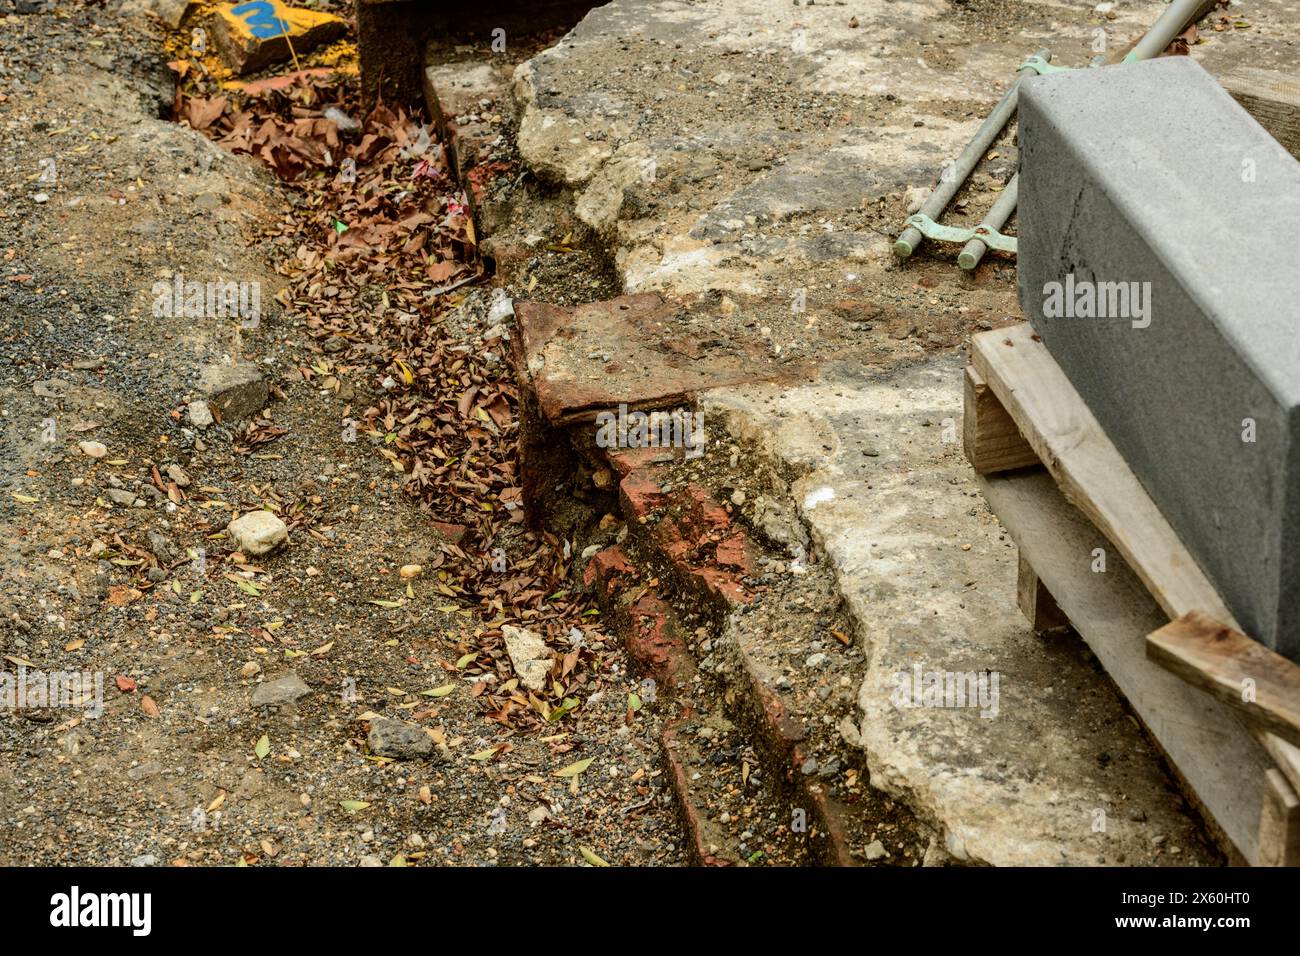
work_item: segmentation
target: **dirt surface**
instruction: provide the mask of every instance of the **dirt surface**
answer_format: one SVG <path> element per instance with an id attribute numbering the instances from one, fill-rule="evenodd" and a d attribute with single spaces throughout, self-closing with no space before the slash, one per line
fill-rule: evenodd
<path id="1" fill-rule="evenodd" d="M 576 705 L 519 728 L 487 702 L 514 694 L 497 626 L 442 568 L 449 539 L 388 455 L 384 432 L 348 434 L 347 423 L 383 401 L 392 341 L 351 341 L 347 349 L 329 349 L 306 309 L 276 302 L 300 246 L 320 242 L 307 192 L 284 187 L 248 156 L 233 156 L 192 129 L 161 118 L 174 99 L 161 33 L 80 6 L 0 18 L 0 223 L 0 457 L 0 646 L 5 672 L 87 672 L 102 681 L 103 714 L 92 717 L 94 699 L 0 709 L 0 864 L 186 865 L 597 863 L 664 865 L 685 862 L 684 845 L 659 761 L 657 735 L 664 716 L 594 612 L 553 646 L 555 689 Z M 154 284 L 180 272 L 188 279 L 260 283 L 263 313 L 257 321 L 156 316 Z M 203 398 L 204 372 L 234 363 L 258 368 L 271 400 L 260 412 L 198 428 L 188 403 Z M 264 557 L 237 553 L 223 529 L 233 516 L 264 508 L 284 519 L 289 540 Z M 383 716 L 418 723 L 416 759 L 394 759 L 371 752 L 374 728 Z M 467 348 L 486 349 L 471 316 L 484 291 L 466 297 L 461 314 L 434 301 L 425 317 Z M 381 277 L 368 296 L 334 303 L 332 321 L 365 320 L 384 290 Z M 525 561 L 538 544 L 519 529 L 497 540 L 507 562 Z M 253 705 L 258 690 L 280 690 L 279 703 Z M 44 158 L 53 158 L 57 179 L 41 182 Z"/>

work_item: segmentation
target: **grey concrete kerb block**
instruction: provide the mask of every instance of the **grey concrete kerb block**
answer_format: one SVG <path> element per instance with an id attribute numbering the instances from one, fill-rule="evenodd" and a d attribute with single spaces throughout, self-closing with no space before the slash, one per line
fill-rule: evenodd
<path id="1" fill-rule="evenodd" d="M 1245 629 L 1256 639 L 1300 661 L 1300 281 L 1294 238 L 1300 235 L 1300 165 L 1200 67 L 1186 56 L 1032 78 L 1021 86 L 1019 130 L 1021 161 L 1018 273 L 1021 304 L 1042 339 Z"/>

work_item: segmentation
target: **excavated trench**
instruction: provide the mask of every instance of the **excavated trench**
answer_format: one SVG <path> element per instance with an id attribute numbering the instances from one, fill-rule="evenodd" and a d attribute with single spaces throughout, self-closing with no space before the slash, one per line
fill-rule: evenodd
<path id="1" fill-rule="evenodd" d="M 707 864 L 919 865 L 947 862 L 934 833 L 899 802 L 871 787 L 861 751 L 846 745 L 839 727 L 851 714 L 864 655 L 832 573 L 789 502 L 797 469 L 773 461 L 714 422 L 704 422 L 702 447 L 602 447 L 597 415 L 604 411 L 651 415 L 651 430 L 673 412 L 701 415 L 693 388 L 714 383 L 707 371 L 682 384 L 668 367 L 643 378 L 644 398 L 618 378 L 639 357 L 676 356 L 679 342 L 656 336 L 657 297 L 620 297 L 622 280 L 607 242 L 572 215 L 573 195 L 518 168 L 513 116 L 496 127 L 500 137 L 485 157 L 481 142 L 472 149 L 479 164 L 460 169 L 473 199 L 485 253 L 493 258 L 495 288 L 513 297 L 512 357 L 521 395 L 520 459 L 524 503 L 530 524 L 554 534 L 577 554 L 573 576 L 594 597 L 660 700 L 669 699 L 678 715 L 661 736 L 663 758 L 696 861 Z M 611 373 L 571 385 L 543 383 L 535 375 L 550 336 L 587 343 Z M 457 142 L 455 93 L 443 104 L 433 83 L 425 85 L 447 140 Z M 718 372 L 734 382 L 749 378 L 732 367 Z M 506 91 L 498 86 L 491 109 L 501 111 Z M 455 76 L 454 64 L 435 67 L 443 78 Z M 761 830 L 768 851 L 755 851 Z M 816 708 L 791 701 L 816 699 Z"/>

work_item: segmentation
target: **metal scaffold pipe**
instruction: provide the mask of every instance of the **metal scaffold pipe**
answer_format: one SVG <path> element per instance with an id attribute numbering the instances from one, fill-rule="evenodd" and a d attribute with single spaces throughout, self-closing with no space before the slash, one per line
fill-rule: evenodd
<path id="1" fill-rule="evenodd" d="M 1003 189 L 998 199 L 987 213 L 976 231 L 978 233 L 998 232 L 1014 212 L 1018 203 L 1018 172 L 1012 178 Z M 989 247 L 985 242 L 977 237 L 969 240 L 958 257 L 959 266 L 965 270 L 972 270 L 976 267 Z"/>
<path id="2" fill-rule="evenodd" d="M 946 170 L 938 184 L 920 208 L 919 214 L 934 219 L 940 215 L 1016 111 L 1018 86 L 1022 79 L 1035 73 L 1035 69 L 1024 67 L 1018 71 L 1016 80 L 982 124 L 954 164 L 950 176 Z M 906 259 L 913 253 L 923 238 L 922 233 L 914 226 L 908 225 L 893 244 L 894 252 L 900 259 Z M 1046 61 L 1050 61 L 1051 52 L 1043 49 L 1037 55 Z"/>

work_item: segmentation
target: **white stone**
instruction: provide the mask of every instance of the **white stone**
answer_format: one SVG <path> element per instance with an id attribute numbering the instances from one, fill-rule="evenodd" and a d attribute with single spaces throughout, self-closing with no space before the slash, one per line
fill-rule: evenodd
<path id="1" fill-rule="evenodd" d="M 522 684 L 530 690 L 539 691 L 544 689 L 552 661 L 551 654 L 544 641 L 537 633 L 510 625 L 505 625 L 502 629 L 507 651 L 515 671 Z"/>
<path id="2" fill-rule="evenodd" d="M 207 428 L 213 424 L 214 418 L 207 402 L 202 400 L 197 400 L 187 404 L 187 415 L 191 425 L 198 428 Z"/>
<path id="3" fill-rule="evenodd" d="M 268 511 L 252 511 L 241 516 L 229 524 L 227 531 L 238 550 L 249 556 L 260 556 L 268 553 L 286 541 L 288 532 L 287 527 L 280 518 Z"/>

